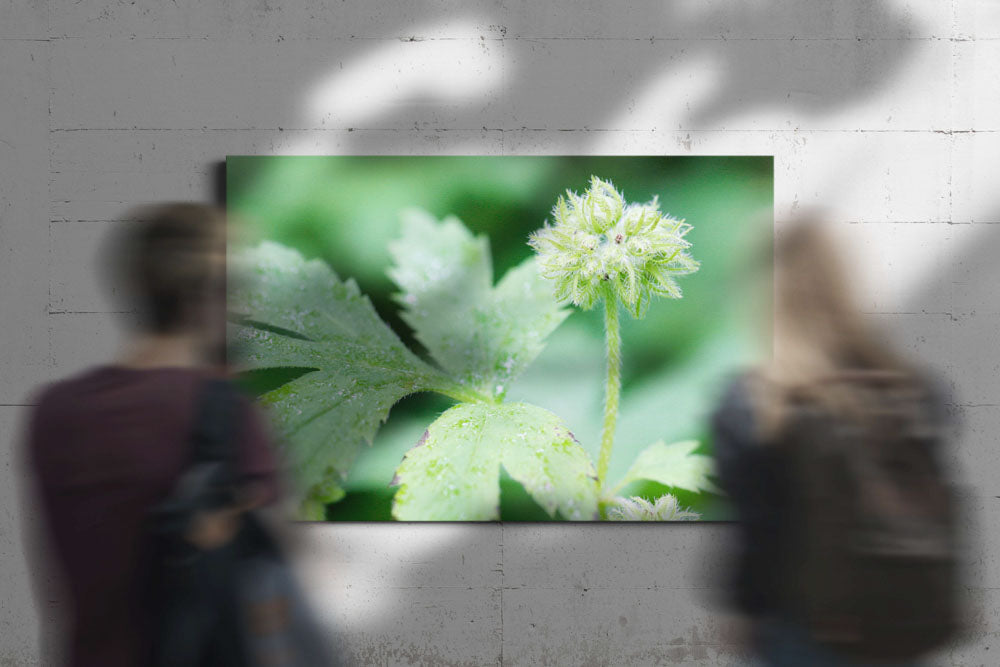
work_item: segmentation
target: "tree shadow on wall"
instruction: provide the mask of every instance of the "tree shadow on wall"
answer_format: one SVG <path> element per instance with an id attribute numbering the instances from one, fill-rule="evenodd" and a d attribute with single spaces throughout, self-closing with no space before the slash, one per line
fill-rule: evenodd
<path id="1" fill-rule="evenodd" d="M 496 48 L 503 72 L 501 89 L 484 93 L 497 100 L 481 107 L 472 102 L 449 107 L 446 121 L 438 106 L 439 90 L 413 89 L 409 97 L 397 98 L 350 124 L 357 128 L 474 129 L 617 129 L 607 124 L 629 108 L 649 84 L 670 71 L 694 66 L 699 77 L 716 76 L 711 89 L 701 101 L 691 101 L 679 118 L 662 117 L 665 129 L 721 129 L 729 119 L 745 117 L 763 109 L 826 115 L 869 97 L 888 82 L 912 52 L 915 24 L 908 15 L 890 2 L 840 3 L 824 7 L 784 0 L 772 0 L 704 11 L 669 3 L 644 1 L 630 4 L 626 12 L 589 2 L 558 10 L 532 4 L 499 7 L 487 16 L 470 12 L 469 19 L 479 25 L 490 24 L 495 37 L 484 37 L 484 49 Z M 461 20 L 438 3 L 428 3 L 420 12 L 424 26 L 445 25 Z M 341 61 L 345 72 L 366 61 L 367 48 Z M 382 33 L 406 35 L 413 25 L 391 22 L 382 26 Z M 348 144 L 363 149 L 366 139 L 360 133 Z M 442 90 L 453 94 L 457 81 Z M 597 39 L 576 39 L 591 32 Z"/>

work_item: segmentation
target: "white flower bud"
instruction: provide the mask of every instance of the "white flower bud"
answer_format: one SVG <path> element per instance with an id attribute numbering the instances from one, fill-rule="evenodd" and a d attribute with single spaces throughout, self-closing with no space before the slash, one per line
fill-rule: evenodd
<path id="1" fill-rule="evenodd" d="M 684 252 L 691 244 L 683 238 L 691 226 L 662 213 L 656 199 L 644 204 L 628 204 L 611 183 L 592 176 L 589 189 L 582 195 L 571 192 L 557 201 L 552 213 L 554 224 L 545 226 L 531 235 L 529 243 L 538 253 L 541 273 L 555 282 L 556 295 L 581 307 L 590 308 L 601 298 L 616 298 L 638 318 L 653 294 L 679 299 L 680 293 L 673 281 L 674 277 L 696 271 L 699 264 Z M 669 282 L 663 279 L 669 273 Z"/>

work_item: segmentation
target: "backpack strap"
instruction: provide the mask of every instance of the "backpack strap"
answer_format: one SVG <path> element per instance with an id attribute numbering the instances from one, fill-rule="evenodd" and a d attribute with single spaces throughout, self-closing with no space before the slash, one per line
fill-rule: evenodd
<path id="1" fill-rule="evenodd" d="M 199 387 L 194 419 L 190 436 L 192 447 L 191 461 L 188 467 L 188 472 L 200 469 L 209 478 L 202 482 L 202 501 L 211 506 L 219 507 L 233 503 L 236 479 L 236 449 L 235 444 L 238 440 L 237 397 L 236 389 L 229 380 L 222 378 L 210 378 L 202 381 Z"/>
<path id="2" fill-rule="evenodd" d="M 192 449 L 192 463 L 211 462 L 233 463 L 235 435 L 234 430 L 237 424 L 236 413 L 237 402 L 235 390 L 230 381 L 220 378 L 210 378 L 202 381 L 198 391 L 195 416 L 191 432 Z"/>

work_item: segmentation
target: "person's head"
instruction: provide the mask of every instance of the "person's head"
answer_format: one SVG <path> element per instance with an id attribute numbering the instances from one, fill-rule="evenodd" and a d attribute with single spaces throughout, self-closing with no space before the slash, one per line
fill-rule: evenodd
<path id="1" fill-rule="evenodd" d="M 773 357 L 762 373 L 769 387 L 766 393 L 771 404 L 765 411 L 770 431 L 778 428 L 783 420 L 784 408 L 792 396 L 808 397 L 839 413 L 848 413 L 857 402 L 856 389 L 835 379 L 860 371 L 911 375 L 908 367 L 874 332 L 857 305 L 851 288 L 860 277 L 849 274 L 830 229 L 815 219 L 802 219 L 778 230 L 774 244 Z"/>
<path id="2" fill-rule="evenodd" d="M 117 284 L 123 285 L 124 291 L 138 315 L 139 328 L 145 333 L 160 335 L 182 334 L 202 336 L 207 343 L 215 344 L 220 328 L 224 326 L 226 224 L 225 212 L 211 206 L 192 203 L 173 203 L 153 206 L 135 211 L 126 231 L 121 235 L 114 247 Z"/>
<path id="3" fill-rule="evenodd" d="M 845 367 L 879 367 L 885 362 L 883 349 L 873 338 L 860 313 L 851 290 L 852 278 L 845 270 L 841 256 L 830 232 L 823 224 L 805 219 L 778 231 L 774 251 L 774 362 L 781 366 L 793 366 L 795 374 L 805 380 Z"/>

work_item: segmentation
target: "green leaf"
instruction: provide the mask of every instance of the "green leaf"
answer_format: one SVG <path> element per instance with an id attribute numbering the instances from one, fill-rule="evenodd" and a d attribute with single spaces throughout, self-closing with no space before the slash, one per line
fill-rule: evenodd
<path id="1" fill-rule="evenodd" d="M 260 400 L 267 406 L 282 437 L 285 457 L 296 475 L 303 496 L 305 513 L 315 517 L 323 503 L 336 501 L 344 495 L 341 484 L 364 442 L 369 443 L 393 404 L 408 394 L 428 389 L 447 391 L 448 381 L 407 349 L 380 317 L 353 281 L 341 281 L 326 264 L 318 260 L 306 261 L 299 253 L 278 244 L 267 242 L 234 254 L 232 264 L 245 283 L 234 289 L 229 301 L 239 322 L 230 326 L 231 336 L 251 368 L 295 367 L 316 369 L 263 395 Z"/>
<path id="2" fill-rule="evenodd" d="M 632 482 L 640 480 L 650 480 L 668 486 L 696 492 L 706 491 L 722 493 L 709 479 L 714 470 L 712 457 L 691 453 L 699 446 L 697 441 L 685 441 L 669 444 L 659 440 L 641 452 L 624 477 L 614 488 L 613 493 Z"/>
<path id="3" fill-rule="evenodd" d="M 560 419 L 544 409 L 524 403 L 463 403 L 450 408 L 432 423 L 416 446 L 407 453 L 397 469 L 393 483 L 400 485 L 393 502 L 393 515 L 397 520 L 443 521 L 494 520 L 499 518 L 500 465 L 553 517 L 557 513 L 570 520 L 596 520 L 598 493 L 595 471 L 589 457 Z"/>
<path id="4" fill-rule="evenodd" d="M 571 312 L 560 307 L 549 285 L 539 274 L 534 258 L 530 258 L 507 273 L 497 286 L 493 286 L 489 245 L 485 236 L 474 237 L 456 217 L 448 217 L 439 222 L 423 211 L 411 210 L 404 213 L 402 221 L 402 237 L 388 246 L 396 265 L 388 273 L 401 290 L 395 297 L 403 307 L 402 317 L 414 330 L 416 337 L 427 349 L 438 364 L 464 385 L 489 396 L 502 397 L 509 384 L 541 352 L 546 338 Z"/>

